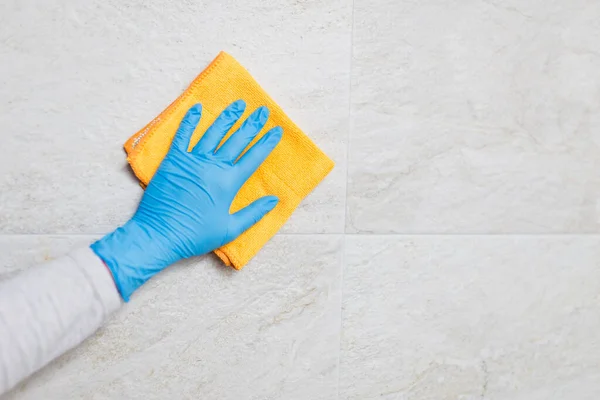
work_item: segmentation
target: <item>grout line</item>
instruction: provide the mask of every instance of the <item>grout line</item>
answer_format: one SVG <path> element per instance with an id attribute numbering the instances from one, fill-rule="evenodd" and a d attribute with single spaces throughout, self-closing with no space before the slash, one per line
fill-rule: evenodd
<path id="1" fill-rule="evenodd" d="M 51 232 L 49 233 L 0 233 L 0 237 L 67 237 L 71 236 L 80 237 L 96 237 L 105 235 L 110 232 L 102 233 L 85 233 L 55 232 Z"/>
<path id="2" fill-rule="evenodd" d="M 354 29 L 355 21 L 355 0 L 352 0 L 350 20 L 349 51 L 348 100 L 348 118 L 346 140 L 345 169 L 346 167 L 345 182 L 344 213 L 342 232 L 344 232 L 342 240 L 342 246 L 339 285 L 340 283 L 340 301 L 339 305 L 340 315 L 338 335 L 339 335 L 337 361 L 337 385 L 336 389 L 337 399 L 340 400 L 341 363 L 342 340 L 343 326 L 343 312 L 344 290 L 344 271 L 346 266 L 347 246 L 346 226 L 348 215 L 348 200 L 350 144 L 352 127 L 352 82 L 353 60 Z"/>
<path id="3" fill-rule="evenodd" d="M 356 233 L 345 233 L 344 236 L 367 237 L 418 237 L 422 236 L 443 237 L 461 236 L 468 237 L 480 236 L 485 237 L 487 236 L 492 237 L 502 237 L 521 236 L 525 237 L 529 236 L 534 237 L 550 237 L 554 236 L 558 237 L 579 236 L 600 236 L 600 232 L 585 232 L 579 233 L 575 232 L 571 233 L 567 232 L 515 232 L 500 233 L 488 232 L 436 232 L 408 232 L 388 233 L 366 232 L 360 232 Z"/>
<path id="4" fill-rule="evenodd" d="M 348 118 L 346 138 L 345 170 L 345 186 L 344 209 L 344 215 L 342 231 L 346 234 L 346 227 L 348 215 L 349 171 L 350 146 L 352 126 L 352 78 L 353 56 L 353 44 L 354 22 L 354 0 L 352 2 L 351 24 L 349 58 L 348 105 Z"/>
<path id="5" fill-rule="evenodd" d="M 340 400 L 341 364 L 342 339 L 343 329 L 343 313 L 344 291 L 344 272 L 346 264 L 347 249 L 347 245 L 346 236 L 344 235 L 342 239 L 342 250 L 340 260 L 340 272 L 339 279 L 340 291 L 339 306 L 340 314 L 338 335 L 339 337 L 338 343 L 337 366 L 337 399 Z"/>
<path id="6" fill-rule="evenodd" d="M 482 237 L 563 237 L 592 236 L 600 236 L 600 232 L 596 232 L 568 233 L 564 232 L 536 233 L 519 232 L 499 233 L 473 232 L 450 233 L 438 232 L 416 232 L 412 233 L 408 232 L 388 233 L 366 232 L 349 233 L 337 232 L 326 232 L 322 233 L 316 232 L 313 233 L 305 232 L 299 233 L 278 233 L 274 237 L 310 237 L 314 236 L 331 237 L 400 237 L 425 237 L 429 236 L 434 237 L 473 237 L 477 236 Z M 52 232 L 50 233 L 0 233 L 0 238 L 4 238 L 13 237 L 17 238 L 22 237 L 102 237 L 110 232 L 99 233 L 95 232 L 88 233 Z"/>

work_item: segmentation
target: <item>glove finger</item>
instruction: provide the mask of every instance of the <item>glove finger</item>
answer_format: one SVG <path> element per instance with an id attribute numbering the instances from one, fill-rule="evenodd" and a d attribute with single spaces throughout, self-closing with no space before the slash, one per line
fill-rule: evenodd
<path id="1" fill-rule="evenodd" d="M 283 132 L 282 127 L 275 127 L 268 132 L 251 147 L 239 160 L 235 165 L 235 167 L 240 175 L 240 187 L 244 184 L 249 177 L 255 172 L 281 140 Z"/>
<path id="2" fill-rule="evenodd" d="M 200 120 L 202 112 L 202 106 L 198 103 L 191 107 L 183 118 L 172 142 L 171 149 L 175 148 L 187 152 L 189 145 L 189 143 L 196 127 Z"/>
<path id="3" fill-rule="evenodd" d="M 237 159 L 242 152 L 261 130 L 267 121 L 269 114 L 269 110 L 263 106 L 254 111 L 244 122 L 240 128 L 218 149 L 217 154 L 219 158 L 232 163 Z"/>
<path id="4" fill-rule="evenodd" d="M 229 230 L 227 243 L 228 242 L 232 241 L 259 221 L 277 205 L 279 200 L 276 196 L 265 196 L 255 201 L 246 207 L 232 215 L 231 229 Z"/>
<path id="5" fill-rule="evenodd" d="M 221 141 L 232 127 L 244 113 L 246 105 L 243 100 L 237 100 L 227 107 L 207 130 L 193 150 L 193 152 L 197 154 L 204 153 L 204 154 L 213 153 Z"/>

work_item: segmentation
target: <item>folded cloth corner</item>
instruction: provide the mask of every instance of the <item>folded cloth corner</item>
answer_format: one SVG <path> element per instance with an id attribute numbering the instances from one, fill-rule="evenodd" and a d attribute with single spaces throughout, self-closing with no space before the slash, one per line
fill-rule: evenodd
<path id="1" fill-rule="evenodd" d="M 227 265 L 240 269 L 246 265 L 286 222 L 303 199 L 321 182 L 334 166 L 333 161 L 318 148 L 283 111 L 244 68 L 229 54 L 222 51 L 176 100 L 142 129 L 131 137 L 124 145 L 129 163 L 143 187 L 147 185 L 166 155 L 179 124 L 187 110 L 196 103 L 202 103 L 202 117 L 190 143 L 190 149 L 198 142 L 202 135 L 224 109 L 235 100 L 243 99 L 247 105 L 245 114 L 230 131 L 234 132 L 251 112 L 260 106 L 267 106 L 271 112 L 268 122 L 249 147 L 273 126 L 282 126 L 284 133 L 281 141 L 265 161 L 242 187 L 233 201 L 230 212 L 234 213 L 264 195 L 275 195 L 280 199 L 277 207 L 254 226 L 233 241 L 215 250 L 215 254 Z"/>

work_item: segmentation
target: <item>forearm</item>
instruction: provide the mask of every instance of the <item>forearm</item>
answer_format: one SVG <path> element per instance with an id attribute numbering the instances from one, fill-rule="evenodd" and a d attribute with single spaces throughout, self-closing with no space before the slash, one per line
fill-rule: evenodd
<path id="1" fill-rule="evenodd" d="M 274 195 L 261 197 L 234 214 L 230 213 L 233 200 L 240 189 L 281 140 L 283 132 L 280 126 L 270 129 L 249 150 L 245 150 L 264 127 L 270 111 L 263 106 L 254 111 L 220 148 L 219 144 L 244 113 L 245 103 L 240 100 L 231 104 L 213 123 L 192 150 L 188 151 L 191 138 L 200 120 L 202 107 L 197 103 L 188 111 L 177 132 L 169 150 L 152 179 L 133 218 L 122 227 L 101 239 L 88 248 L 76 251 L 67 256 L 29 269 L 10 280 L 0 283 L 0 395 L 59 355 L 79 344 L 99 327 L 109 314 L 150 278 L 178 260 L 207 253 L 235 239 L 276 207 L 278 200 Z"/>
<path id="2" fill-rule="evenodd" d="M 73 252 L 66 256 L 28 269 L 11 279 L 0 283 L 0 395 L 13 387 L 20 381 L 68 350 L 76 346 L 98 329 L 109 314 L 119 308 L 121 300 L 108 270 L 97 256 L 87 247 Z"/>

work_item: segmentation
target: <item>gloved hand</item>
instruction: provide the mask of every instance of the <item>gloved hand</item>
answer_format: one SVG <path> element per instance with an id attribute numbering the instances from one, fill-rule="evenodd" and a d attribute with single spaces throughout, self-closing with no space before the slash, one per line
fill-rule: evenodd
<path id="1" fill-rule="evenodd" d="M 182 259 L 207 253 L 231 241 L 253 225 L 276 206 L 278 199 L 274 196 L 265 196 L 234 214 L 229 213 L 232 201 L 243 184 L 254 172 L 280 141 L 283 131 L 279 126 L 270 130 L 236 162 L 241 153 L 265 125 L 270 111 L 265 107 L 258 108 L 226 142 L 216 151 L 217 147 L 223 138 L 244 112 L 245 104 L 241 99 L 228 106 L 207 131 L 192 151 L 188 152 L 189 141 L 201 117 L 201 105 L 197 104 L 190 109 L 184 118 L 176 134 L 169 151 L 147 188 L 137 211 L 131 220 L 122 227 L 93 244 L 91 248 L 105 263 L 110 270 L 122 298 L 127 302 L 131 294 L 151 277 L 168 266 Z"/>

